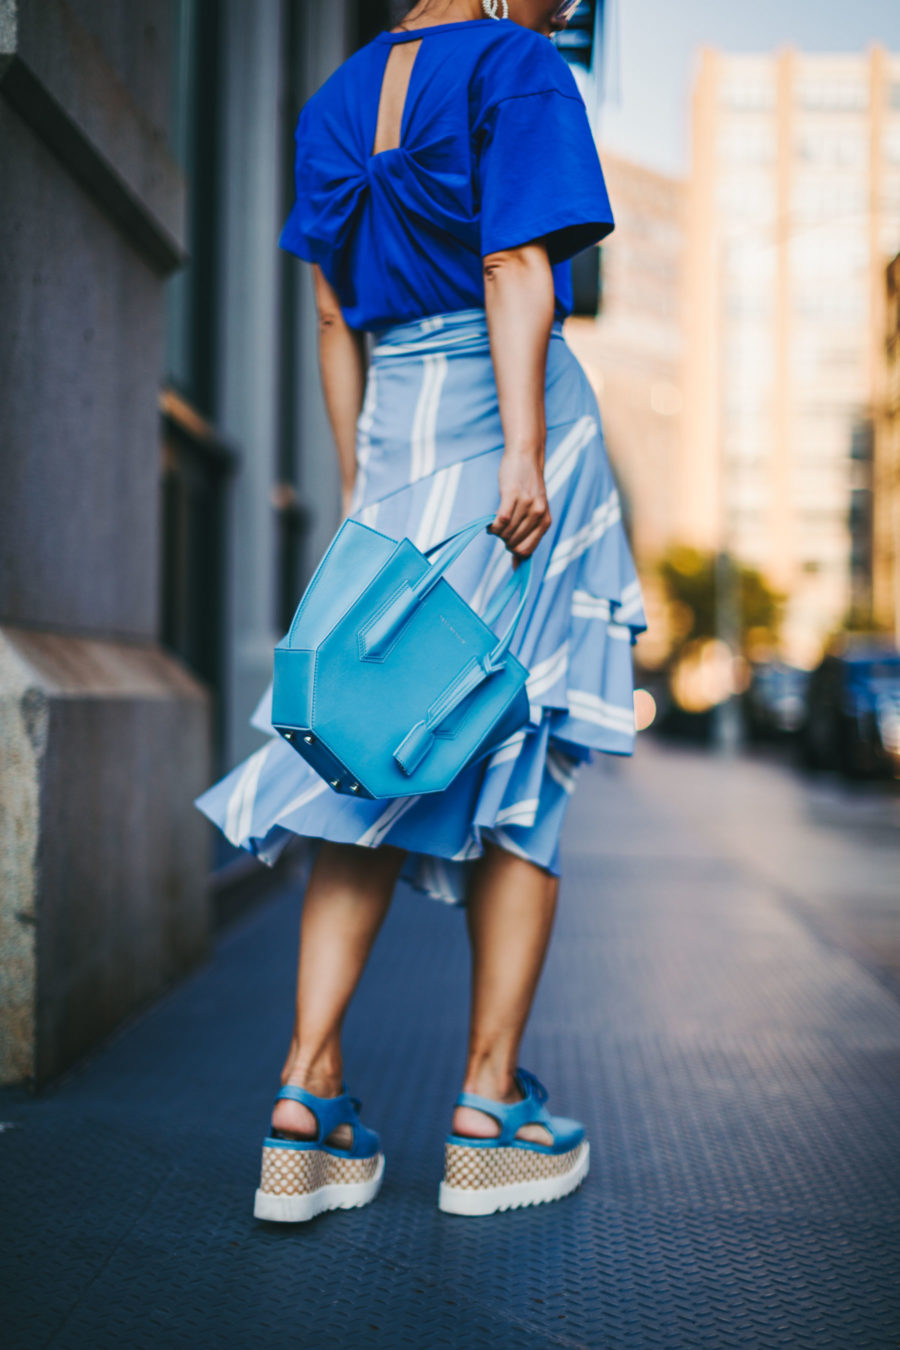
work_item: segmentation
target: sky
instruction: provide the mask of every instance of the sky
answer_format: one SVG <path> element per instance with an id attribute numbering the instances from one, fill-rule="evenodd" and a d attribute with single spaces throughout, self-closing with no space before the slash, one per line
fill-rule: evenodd
<path id="1" fill-rule="evenodd" d="M 605 71 L 606 97 L 600 111 L 598 140 L 616 152 L 656 170 L 681 175 L 689 168 L 688 121 L 697 50 L 704 44 L 733 52 L 770 52 L 787 43 L 803 51 L 864 51 L 875 40 L 900 55 L 900 0 L 607 0 L 608 11 Z"/>

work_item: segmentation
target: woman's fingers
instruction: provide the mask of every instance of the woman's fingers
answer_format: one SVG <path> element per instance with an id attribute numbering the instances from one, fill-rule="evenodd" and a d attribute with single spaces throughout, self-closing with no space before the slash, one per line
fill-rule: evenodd
<path id="1" fill-rule="evenodd" d="M 522 557 L 530 554 L 550 525 L 551 519 L 543 476 L 541 461 L 534 455 L 506 452 L 501 462 L 499 473 L 500 503 L 496 516 L 489 529 L 500 537 L 511 552 Z"/>
<path id="2" fill-rule="evenodd" d="M 527 534 L 518 544 L 514 546 L 513 550 L 517 557 L 522 558 L 529 556 L 533 552 L 548 529 L 550 521 L 545 524 L 543 523 Z"/>
<path id="3" fill-rule="evenodd" d="M 548 507 L 536 515 L 532 512 L 522 518 L 518 528 L 512 531 L 507 528 L 501 531 L 495 531 L 514 555 L 513 568 L 533 552 L 552 522 Z"/>
<path id="4" fill-rule="evenodd" d="M 501 524 L 494 532 L 502 537 L 510 551 L 519 551 L 527 539 L 536 533 L 538 540 L 551 523 L 551 516 L 544 497 L 540 501 L 517 504 L 517 509 L 510 509 L 508 517 L 504 519 L 502 512 L 497 514 Z"/>
<path id="5" fill-rule="evenodd" d="M 530 501 L 512 492 L 501 496 L 501 502 L 494 522 L 491 527 L 493 531 L 507 541 L 520 526 L 530 508 Z"/>
<path id="6" fill-rule="evenodd" d="M 550 525 L 551 521 L 549 510 L 546 506 L 542 510 L 532 511 L 520 521 L 519 525 L 506 536 L 507 545 L 512 551 L 519 552 L 530 538 L 536 534 L 538 540 Z"/>
<path id="7" fill-rule="evenodd" d="M 503 539 L 507 546 L 512 550 L 518 550 L 524 541 L 536 531 L 543 533 L 551 524 L 551 517 L 545 498 L 538 501 L 519 501 L 509 508 L 501 507 L 489 529 Z"/>
<path id="8" fill-rule="evenodd" d="M 542 528 L 539 530 L 533 531 L 513 553 L 513 557 L 512 566 L 514 570 L 532 554 L 546 531 Z"/>
<path id="9" fill-rule="evenodd" d="M 522 558 L 530 556 L 534 551 L 546 532 L 546 528 L 543 527 L 533 532 L 515 549 L 516 556 Z"/>
<path id="10" fill-rule="evenodd" d="M 545 495 L 543 491 L 535 494 L 511 495 L 506 501 L 502 500 L 494 521 L 491 525 L 491 530 L 501 536 L 510 547 L 514 547 L 544 519 L 548 526 L 550 522 L 549 509 Z"/>

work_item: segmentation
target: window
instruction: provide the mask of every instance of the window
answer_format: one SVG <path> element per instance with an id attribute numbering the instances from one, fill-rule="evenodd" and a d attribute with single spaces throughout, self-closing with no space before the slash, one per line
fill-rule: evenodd
<path id="1" fill-rule="evenodd" d="M 817 74 L 805 76 L 798 81 L 796 93 L 796 102 L 800 107 L 811 110 L 836 112 L 845 111 L 864 111 L 868 106 L 868 87 L 862 79 L 851 79 L 844 75 Z"/>
<path id="2" fill-rule="evenodd" d="M 717 185 L 716 194 L 716 206 L 724 215 L 739 216 L 746 221 L 767 221 L 773 216 L 775 209 L 775 182 L 770 174 L 751 174 L 740 172 L 721 177 Z"/>
<path id="3" fill-rule="evenodd" d="M 868 313 L 868 293 L 866 287 L 844 281 L 839 284 L 823 284 L 799 287 L 795 290 L 792 309 L 795 315 L 801 318 L 832 319 L 851 322 L 864 320 Z"/>
<path id="4" fill-rule="evenodd" d="M 800 159 L 825 166 L 850 166 L 865 167 L 868 156 L 868 142 L 864 128 L 835 130 L 819 126 L 799 131 L 795 140 L 795 152 Z"/>
<path id="5" fill-rule="evenodd" d="M 825 221 L 848 217 L 861 217 L 868 214 L 868 197 L 865 180 L 861 177 L 836 177 L 805 176 L 797 178 L 793 193 L 793 206 L 797 219 L 803 222 Z"/>
<path id="6" fill-rule="evenodd" d="M 797 278 L 818 278 L 835 282 L 837 278 L 868 277 L 869 261 L 869 249 L 867 236 L 857 220 L 832 226 L 824 225 L 820 228 L 799 231 L 789 241 L 789 258 L 792 275 Z"/>
<path id="7" fill-rule="evenodd" d="M 885 130 L 882 144 L 884 157 L 891 163 L 900 164 L 900 124 L 895 123 L 888 126 Z"/>
<path id="8" fill-rule="evenodd" d="M 774 161 L 776 152 L 775 128 L 770 119 L 754 119 L 753 123 L 744 123 L 733 120 L 720 129 L 717 141 L 717 152 L 719 159 L 727 163 L 749 164 L 754 163 L 770 163 Z"/>
<path id="9" fill-rule="evenodd" d="M 764 111 L 774 109 L 776 100 L 774 73 L 760 72 L 744 75 L 726 75 L 720 92 L 719 101 L 722 106 L 742 111 Z"/>

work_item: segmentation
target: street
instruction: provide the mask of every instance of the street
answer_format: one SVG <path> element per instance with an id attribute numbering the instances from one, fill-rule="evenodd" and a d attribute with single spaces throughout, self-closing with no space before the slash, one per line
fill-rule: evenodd
<path id="1" fill-rule="evenodd" d="M 583 772 L 565 822 L 559 917 L 520 1060 L 549 1086 L 549 1110 L 587 1122 L 592 1170 L 579 1191 L 561 1201 L 477 1219 L 441 1214 L 436 1205 L 443 1144 L 464 1059 L 468 985 L 464 916 L 400 887 L 346 1023 L 346 1080 L 385 1143 L 386 1173 L 380 1196 L 364 1209 L 327 1213 L 304 1225 L 259 1224 L 250 1214 L 261 1145 L 289 1036 L 300 889 L 273 897 L 225 930 L 212 961 L 134 1021 L 55 1088 L 32 1100 L 19 1089 L 2 1092 L 6 1347 L 168 1347 L 416 1347 L 641 1350 L 898 1346 L 900 1332 L 900 792 L 893 784 L 847 785 L 832 777 L 810 778 L 774 753 L 752 751 L 732 760 L 640 736 L 634 758 L 605 757 Z"/>

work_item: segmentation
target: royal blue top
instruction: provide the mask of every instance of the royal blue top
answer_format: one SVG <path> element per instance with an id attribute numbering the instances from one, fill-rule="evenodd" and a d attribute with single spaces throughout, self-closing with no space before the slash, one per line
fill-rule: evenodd
<path id="1" fill-rule="evenodd" d="M 279 246 L 320 267 L 338 296 L 348 326 L 373 331 L 434 313 L 484 306 L 483 256 L 543 238 L 553 267 L 556 318 L 564 318 L 572 310 L 571 256 L 610 233 L 615 223 L 583 98 L 568 65 L 549 37 L 511 21 L 486 18 L 439 24 L 402 33 L 384 31 L 343 62 L 302 107 L 295 131 L 295 202 L 279 237 Z M 392 43 L 423 38 L 413 64 L 403 111 L 399 146 L 372 155 L 382 79 Z"/>

